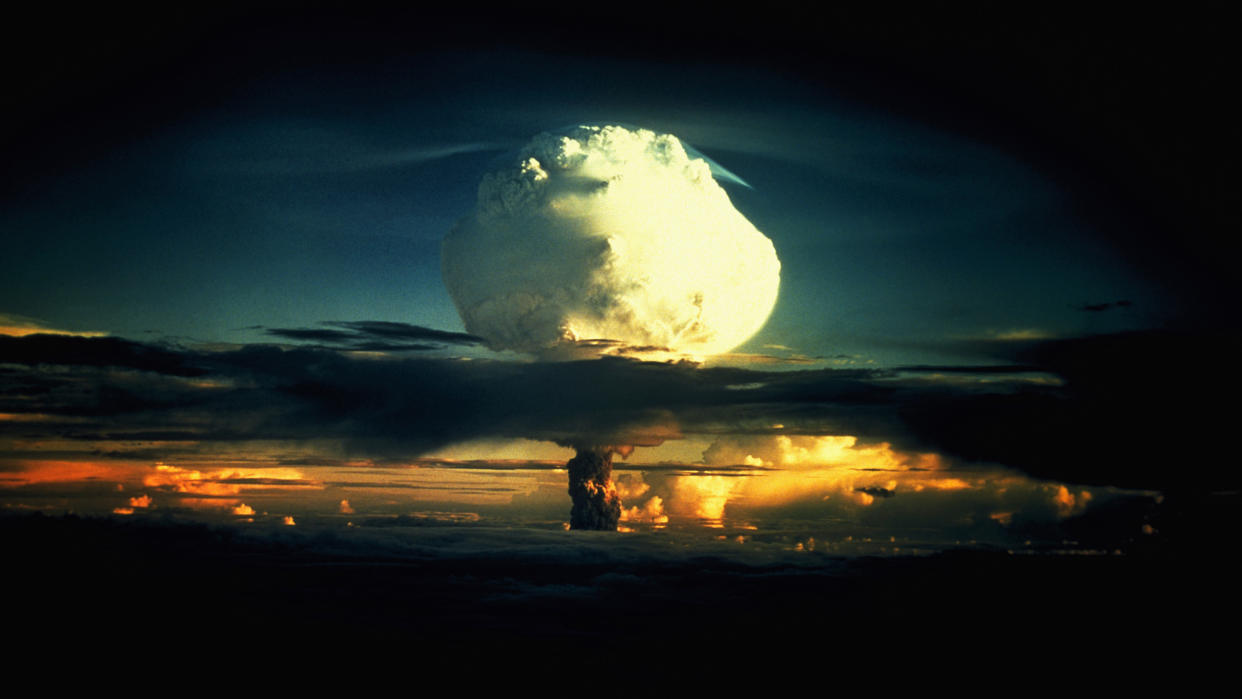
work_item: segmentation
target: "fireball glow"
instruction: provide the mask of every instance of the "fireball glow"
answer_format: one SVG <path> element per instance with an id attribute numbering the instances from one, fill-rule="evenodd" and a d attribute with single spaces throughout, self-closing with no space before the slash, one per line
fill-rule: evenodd
<path id="1" fill-rule="evenodd" d="M 492 347 L 542 354 L 570 352 L 617 353 L 645 356 L 674 353 L 698 357 L 728 352 L 758 331 L 773 309 L 778 294 L 780 266 L 772 242 L 735 209 L 704 160 L 690 158 L 676 136 L 614 126 L 579 126 L 563 134 L 536 136 L 510 165 L 486 175 L 479 187 L 477 209 L 459 222 L 444 240 L 442 255 L 443 278 L 469 332 L 485 338 Z"/>

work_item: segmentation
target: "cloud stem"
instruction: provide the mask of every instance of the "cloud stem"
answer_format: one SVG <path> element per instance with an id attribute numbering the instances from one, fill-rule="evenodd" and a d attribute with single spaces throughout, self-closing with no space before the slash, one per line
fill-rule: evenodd
<path id="1" fill-rule="evenodd" d="M 613 448 L 597 447 L 577 447 L 577 455 L 568 462 L 569 478 L 569 493 L 573 501 L 570 523 L 570 529 L 602 530 L 615 531 L 619 522 L 621 510 L 621 501 L 611 478 Z"/>

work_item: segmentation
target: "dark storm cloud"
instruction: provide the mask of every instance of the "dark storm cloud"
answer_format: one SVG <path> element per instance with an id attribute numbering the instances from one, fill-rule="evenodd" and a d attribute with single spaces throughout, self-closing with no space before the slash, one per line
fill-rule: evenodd
<path id="1" fill-rule="evenodd" d="M 323 328 L 262 328 L 267 334 L 284 339 L 329 345 L 335 348 L 358 351 L 426 351 L 440 349 L 445 345 L 469 346 L 482 344 L 482 339 L 469 334 L 443 331 L 410 324 L 386 321 L 337 321 L 322 323 Z"/>
<path id="2" fill-rule="evenodd" d="M 22 337 L 0 336 L 0 363 L 61 365 L 103 367 L 122 367 L 178 376 L 199 376 L 206 372 L 186 363 L 186 357 L 177 351 L 110 337 L 87 337 L 47 334 L 34 334 Z"/>
<path id="3" fill-rule="evenodd" d="M 226 351 L 173 350 L 106 338 L 3 338 L 0 363 L 10 365 L 0 376 L 0 411 L 26 417 L 0 423 L 0 434 L 90 441 L 171 437 L 210 441 L 339 439 L 349 453 L 384 459 L 410 459 L 453 442 L 486 437 L 521 437 L 566 443 L 590 440 L 599 444 L 653 444 L 685 434 L 770 434 L 779 422 L 781 434 L 849 434 L 905 449 L 934 451 L 963 460 L 1002 463 L 1038 476 L 1078 483 L 1147 488 L 1228 488 L 1239 484 L 1238 474 L 1215 453 L 1232 426 L 1229 412 L 1213 408 L 1203 396 L 1227 400 L 1238 394 L 1240 373 L 1233 367 L 1242 343 L 1237 336 L 1143 332 L 1040 342 L 996 343 L 987 351 L 1059 379 L 1045 384 L 997 377 L 986 383 L 929 382 L 882 370 L 765 371 L 649 363 L 613 358 L 586 361 L 525 363 L 409 357 L 358 357 L 322 348 L 246 346 Z M 85 425 L 57 421 L 90 418 Z"/>
<path id="4" fill-rule="evenodd" d="M 483 343 L 483 339 L 470 334 L 444 331 L 405 323 L 386 321 L 339 321 L 324 323 L 330 326 L 346 328 L 358 333 L 378 338 L 408 340 L 416 340 L 440 342 L 454 344 L 475 345 Z"/>
<path id="5" fill-rule="evenodd" d="M 1236 398 L 1242 386 L 1234 358 L 1242 348 L 1242 339 L 1237 334 L 1163 331 L 1146 331 L 1027 343 L 1012 346 L 1013 359 L 1061 378 L 1063 386 L 974 394 L 932 389 L 897 407 L 911 436 L 961 458 L 1002 462 L 1037 476 L 1076 482 L 1141 487 L 1234 488 L 1240 483 L 1237 470 L 1220 463 L 1219 450 L 1232 450 L 1223 436 L 1234 432 L 1231 411 L 1219 409 L 1214 401 Z"/>
<path id="6" fill-rule="evenodd" d="M 46 415 L 53 421 L 41 430 L 89 439 L 167 433 L 209 441 L 333 438 L 343 440 L 351 449 L 367 455 L 412 457 L 445 444 L 478 437 L 525 437 L 563 442 L 587 439 L 603 444 L 654 444 L 685 429 L 710 432 L 764 431 L 777 419 L 818 432 L 863 431 L 867 422 L 881 423 L 885 396 L 893 390 L 874 383 L 879 371 L 829 370 L 784 374 L 725 368 L 709 369 L 615 359 L 553 363 L 517 363 L 411 358 L 358 358 L 322 348 L 284 348 L 257 345 L 216 352 L 167 350 L 143 371 L 120 372 L 77 357 L 51 372 L 22 345 L 40 341 L 18 338 L 1 346 L 0 362 L 24 366 L 4 375 L 2 411 Z M 89 426 L 71 430 L 54 424 L 57 417 L 95 417 Z M 5 433 L 40 431 L 36 422 L 9 422 L 1 428 Z M 113 344 L 89 338 L 106 354 Z M 191 372 L 203 378 L 191 382 L 177 375 Z M 849 411 L 825 410 L 825 406 L 850 407 Z M 731 389 L 737 385 L 753 386 L 744 392 Z"/>
<path id="7" fill-rule="evenodd" d="M 358 338 L 356 334 L 337 330 L 325 329 L 290 328 L 269 328 L 264 330 L 267 334 L 285 339 L 327 343 L 342 343 L 353 342 Z"/>

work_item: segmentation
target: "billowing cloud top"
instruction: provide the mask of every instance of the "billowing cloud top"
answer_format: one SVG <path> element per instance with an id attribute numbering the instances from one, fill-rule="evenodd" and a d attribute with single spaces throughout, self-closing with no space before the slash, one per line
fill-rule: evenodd
<path id="1" fill-rule="evenodd" d="M 477 210 L 460 221 L 444 240 L 442 254 L 443 277 L 469 333 L 485 338 L 492 347 L 547 355 L 585 347 L 593 351 L 666 352 L 700 356 L 726 352 L 750 338 L 768 318 L 777 298 L 780 266 L 772 242 L 735 209 L 704 160 L 690 158 L 676 136 L 614 126 L 579 126 L 561 134 L 540 134 L 524 147 L 514 163 L 484 176 L 479 188 Z"/>

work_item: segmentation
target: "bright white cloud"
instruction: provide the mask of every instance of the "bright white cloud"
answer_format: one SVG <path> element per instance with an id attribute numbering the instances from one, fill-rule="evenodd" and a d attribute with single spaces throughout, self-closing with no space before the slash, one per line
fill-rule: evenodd
<path id="1" fill-rule="evenodd" d="M 752 336 L 764 324 L 777 299 L 780 266 L 772 242 L 735 209 L 703 159 L 691 158 L 676 136 L 614 126 L 580 126 L 561 134 L 543 134 L 530 141 L 512 165 L 486 175 L 479 187 L 477 210 L 460 221 L 444 240 L 442 256 L 443 277 L 468 331 L 486 338 L 492 347 L 544 354 L 583 349 L 582 340 L 609 340 L 589 347 L 590 352 L 621 352 L 656 347 L 699 357 L 726 352 Z"/>

